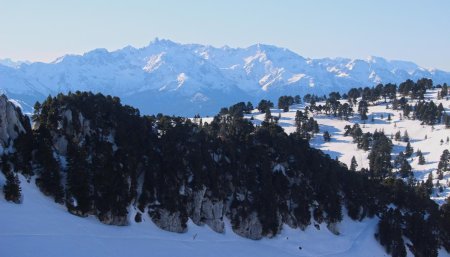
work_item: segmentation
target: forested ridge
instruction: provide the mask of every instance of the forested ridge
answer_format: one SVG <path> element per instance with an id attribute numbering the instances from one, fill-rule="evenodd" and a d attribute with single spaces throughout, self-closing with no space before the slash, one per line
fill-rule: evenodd
<path id="1" fill-rule="evenodd" d="M 79 216 L 95 215 L 103 223 L 126 226 L 129 218 L 139 221 L 146 214 L 162 229 L 177 232 L 186 231 L 189 217 L 195 224 L 206 224 L 219 233 L 224 231 L 223 219 L 229 219 L 236 234 L 253 239 L 276 236 L 280 232 L 283 224 L 302 229 L 310 225 L 326 223 L 332 232 L 339 234 L 336 224 L 342 220 L 344 213 L 355 220 L 378 216 L 380 220 L 376 238 L 392 256 L 406 256 L 406 246 L 417 256 L 436 256 L 440 245 L 450 251 L 450 202 L 440 207 L 431 200 L 425 184 L 409 184 L 389 174 L 389 167 L 374 165 L 371 170 L 364 172 L 351 171 L 342 163 L 309 146 L 308 140 L 317 129 L 315 121 L 303 113 L 298 113 L 298 130 L 288 136 L 270 114 L 271 103 L 266 102 L 258 107 L 267 114 L 267 119 L 258 127 L 242 116 L 251 106 L 242 103 L 224 109 L 208 124 L 199 118 L 191 119 L 166 115 L 143 116 L 133 107 L 122 105 L 119 98 L 86 92 L 77 92 L 48 98 L 42 103 L 37 103 L 32 117 L 33 129 L 27 117 L 19 113 L 22 130 L 12 144 L 14 149 L 3 154 L 1 168 L 7 179 L 4 191 L 6 200 L 20 202 L 20 187 L 17 177 L 17 172 L 35 180 L 42 192 L 67 207 L 68 211 Z M 381 132 L 370 135 L 370 148 L 389 147 L 390 140 Z M 439 116 L 416 116 L 426 123 L 442 122 Z M 283 98 L 280 108 L 285 109 L 298 99 Z M 140 212 L 134 217 L 128 217 L 129 205 L 137 206 Z M 337 104 L 335 115 L 347 115 L 347 111 L 340 112 Z M 362 135 L 355 136 L 349 129 L 349 134 L 359 139 L 364 147 Z M 333 112 L 334 100 L 330 100 L 329 112 Z M 359 97 L 365 91 L 360 89 L 358 97 L 348 94 L 348 98 Z M 434 108 L 424 104 L 419 109 Z M 359 110 L 364 114 L 364 103 Z M 371 101 L 368 97 L 362 101 Z"/>

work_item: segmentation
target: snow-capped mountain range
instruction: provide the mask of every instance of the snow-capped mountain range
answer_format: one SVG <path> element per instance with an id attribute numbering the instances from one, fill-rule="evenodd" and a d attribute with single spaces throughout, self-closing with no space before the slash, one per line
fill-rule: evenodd
<path id="1" fill-rule="evenodd" d="M 12 98 L 19 100 L 27 112 L 36 100 L 43 100 L 46 96 L 69 91 L 90 91 L 119 96 L 123 102 L 139 108 L 142 113 L 149 114 L 163 112 L 168 114 L 187 115 L 197 114 L 210 115 L 217 113 L 221 107 L 228 106 L 239 101 L 257 101 L 264 98 L 275 100 L 281 95 L 328 94 L 331 90 L 344 92 L 353 87 L 361 87 L 390 82 L 399 83 L 409 78 L 414 80 L 424 77 L 431 78 L 436 83 L 450 82 L 450 72 L 440 70 L 423 68 L 411 62 L 401 61 L 391 61 L 378 57 L 370 57 L 364 60 L 341 58 L 310 59 L 284 48 L 268 45 L 258 44 L 245 48 L 215 47 L 196 44 L 181 44 L 166 40 L 155 39 L 148 46 L 141 48 L 127 47 L 110 52 L 105 49 L 97 49 L 81 55 L 66 55 L 50 63 L 14 62 L 8 59 L 0 61 L 0 90 Z"/>

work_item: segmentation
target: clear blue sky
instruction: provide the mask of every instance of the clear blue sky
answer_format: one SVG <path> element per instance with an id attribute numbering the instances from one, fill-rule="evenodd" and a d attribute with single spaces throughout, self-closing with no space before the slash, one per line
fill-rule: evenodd
<path id="1" fill-rule="evenodd" d="M 130 0 L 124 1 L 102 0 L 0 0 L 0 58 L 11 58 L 16 60 L 49 61 L 67 53 L 83 53 L 95 48 L 105 48 L 113 50 L 129 45 L 137 47 L 145 46 L 156 37 L 164 38 L 183 43 L 198 43 L 219 46 L 227 45 L 245 47 L 255 43 L 265 43 L 286 47 L 306 57 L 338 57 L 364 58 L 370 55 L 382 56 L 391 59 L 411 60 L 423 66 L 450 70 L 450 0 L 444 0 L 379 0 L 375 1 L 325 0 L 306 1 L 296 0 L 189 0 Z"/>

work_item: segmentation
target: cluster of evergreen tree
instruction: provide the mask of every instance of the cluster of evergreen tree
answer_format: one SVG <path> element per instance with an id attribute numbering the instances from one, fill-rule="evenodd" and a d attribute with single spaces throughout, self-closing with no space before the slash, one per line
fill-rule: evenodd
<path id="1" fill-rule="evenodd" d="M 119 98 L 83 92 L 76 92 L 49 98 L 41 104 L 37 104 L 33 118 L 37 128 L 29 135 L 23 137 L 14 165 L 19 167 L 33 167 L 37 177 L 36 182 L 42 191 L 67 207 L 70 212 L 80 216 L 95 215 L 103 222 L 111 224 L 126 224 L 127 208 L 134 203 L 142 213 L 146 212 L 155 220 L 162 214 L 161 210 L 180 214 L 182 225 L 186 226 L 188 218 L 195 217 L 191 207 L 195 199 L 195 193 L 204 191 L 206 196 L 214 202 L 223 202 L 225 215 L 230 219 L 234 229 L 238 229 L 246 218 L 255 214 L 262 227 L 262 236 L 273 236 L 279 233 L 283 224 L 304 228 L 313 222 L 333 224 L 342 220 L 344 205 L 351 219 L 359 220 L 376 215 L 381 217 L 377 239 L 388 251 L 402 256 L 405 245 L 401 238 L 407 237 L 411 242 L 410 249 L 418 256 L 436 256 L 439 245 L 450 246 L 450 239 L 446 231 L 442 231 L 439 224 L 447 225 L 448 207 L 439 208 L 420 187 L 407 185 L 403 181 L 385 177 L 390 171 L 390 140 L 380 131 L 370 135 L 370 172 L 357 172 L 348 170 L 344 164 L 332 159 L 319 150 L 310 147 L 305 133 L 317 131 L 316 123 L 305 113 L 298 113 L 298 131 L 288 135 L 274 122 L 268 121 L 256 126 L 241 116 L 248 110 L 247 104 L 240 103 L 224 110 L 209 123 L 194 123 L 189 119 L 159 114 L 155 116 L 141 116 L 138 110 L 121 104 Z M 347 132 L 358 135 L 358 125 Z M 32 148 L 31 156 L 21 152 Z M 396 210 L 390 211 L 386 207 L 392 205 L 396 206 Z M 143 218 L 136 216 L 136 221 Z"/>
<path id="2" fill-rule="evenodd" d="M 261 113 L 265 113 L 270 112 L 270 108 L 273 108 L 274 106 L 274 104 L 269 100 L 263 100 L 265 99 L 261 100 L 258 104 L 257 108 Z"/>
<path id="3" fill-rule="evenodd" d="M 390 175 L 392 167 L 391 162 L 392 141 L 382 132 L 376 131 L 372 134 L 369 134 L 370 139 L 367 141 L 371 142 L 371 150 L 368 157 L 369 161 L 370 173 L 370 177 L 375 178 L 385 178 Z"/>
<path id="4" fill-rule="evenodd" d="M 404 116 L 410 117 L 409 116 L 412 109 L 414 117 L 412 118 L 415 118 L 421 121 L 425 124 L 430 125 L 441 123 L 444 113 L 446 116 L 445 110 L 442 104 L 437 105 L 432 101 L 428 102 L 422 101 L 420 101 L 416 103 L 414 107 L 413 107 L 409 105 L 408 106 L 404 108 Z"/>
<path id="5" fill-rule="evenodd" d="M 448 86 L 445 82 L 442 86 L 440 85 L 436 86 L 437 88 L 441 88 L 441 89 L 438 93 L 438 99 L 442 99 L 444 98 L 449 99 L 447 98 L 448 96 Z"/>
<path id="6" fill-rule="evenodd" d="M 278 100 L 278 109 L 282 109 L 284 112 L 288 112 L 289 110 L 289 106 L 293 105 L 295 102 L 295 101 L 294 97 L 290 96 L 280 96 Z M 299 100 L 299 97 L 295 99 Z"/>
<path id="7" fill-rule="evenodd" d="M 328 115 L 333 115 L 334 117 L 338 117 L 341 119 L 348 120 L 353 114 L 353 110 L 352 106 L 348 103 L 344 103 L 342 104 L 340 100 L 342 98 L 339 92 L 331 92 L 326 100 L 324 105 L 311 105 L 310 107 L 312 111 L 317 111 L 315 112 L 323 113 L 322 112 Z"/>
<path id="8" fill-rule="evenodd" d="M 372 103 L 377 101 L 381 98 L 383 98 L 385 103 L 389 97 L 390 101 L 396 98 L 397 88 L 398 87 L 394 84 L 389 83 L 384 85 L 379 83 L 377 86 L 370 88 L 371 87 L 359 88 L 353 88 L 349 90 L 347 94 L 348 100 L 351 104 L 355 105 L 357 103 L 357 99 L 360 98 L 365 101 L 372 102 Z"/>
<path id="9" fill-rule="evenodd" d="M 239 103 L 233 105 L 228 108 L 225 107 L 220 110 L 220 114 L 223 115 L 230 115 L 234 117 L 243 117 L 245 113 L 246 114 L 250 114 L 253 109 L 254 109 L 253 105 L 251 102 L 247 102 L 247 104 L 243 102 L 239 102 Z M 197 118 L 200 118 L 198 115 Z M 270 107 L 271 106 L 267 107 L 270 108 Z"/>
<path id="10" fill-rule="evenodd" d="M 398 92 L 402 95 L 405 96 L 409 96 L 413 99 L 424 99 L 424 95 L 426 91 L 427 90 L 432 88 L 433 87 L 433 83 L 431 79 L 423 78 L 415 82 L 409 79 L 406 80 L 406 81 L 399 84 Z"/>
<path id="11" fill-rule="evenodd" d="M 373 136 L 372 133 L 368 132 L 364 133 L 363 132 L 359 124 L 357 123 L 356 123 L 352 125 L 354 126 L 347 125 L 344 127 L 345 131 L 344 136 L 352 136 L 354 144 L 355 142 L 357 146 L 357 147 L 366 151 L 368 151 L 371 145 L 373 140 Z"/>
<path id="12" fill-rule="evenodd" d="M 326 96 L 318 96 L 314 94 L 307 94 L 303 96 L 303 102 L 311 105 L 315 105 L 315 103 L 320 101 L 324 101 L 326 100 Z"/>
<path id="13" fill-rule="evenodd" d="M 308 140 L 312 137 L 317 133 L 319 132 L 319 126 L 316 120 L 315 121 L 313 117 L 308 117 L 308 116 L 309 111 L 306 107 L 304 111 L 299 110 L 298 109 L 296 113 L 295 120 L 296 132 L 303 138 Z"/>

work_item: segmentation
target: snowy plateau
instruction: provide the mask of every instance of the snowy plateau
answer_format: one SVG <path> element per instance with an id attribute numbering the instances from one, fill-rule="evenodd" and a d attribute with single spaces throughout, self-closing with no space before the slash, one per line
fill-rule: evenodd
<path id="1" fill-rule="evenodd" d="M 105 49 L 97 49 L 81 55 L 65 55 L 50 63 L 14 62 L 8 59 L 0 60 L 0 90 L 7 94 L 9 98 L 20 100 L 26 111 L 31 111 L 35 100 L 43 101 L 47 96 L 72 91 L 91 91 L 118 96 L 126 103 L 138 108 L 145 114 L 155 114 L 159 112 L 187 116 L 216 114 L 220 108 L 242 101 L 258 101 L 262 99 L 276 100 L 279 96 L 312 93 L 319 95 L 327 94 L 331 91 L 347 92 L 350 88 L 357 87 L 373 86 L 379 83 L 399 83 L 409 79 L 416 80 L 423 77 L 431 78 L 436 85 L 450 81 L 450 73 L 440 70 L 423 68 L 413 63 L 404 61 L 391 61 L 378 57 L 369 57 L 365 60 L 342 58 L 333 58 L 315 59 L 305 58 L 285 48 L 261 44 L 256 44 L 246 48 L 216 47 L 194 44 L 181 44 L 166 40 L 155 39 L 149 45 L 142 48 L 127 47 L 110 52 Z"/>

